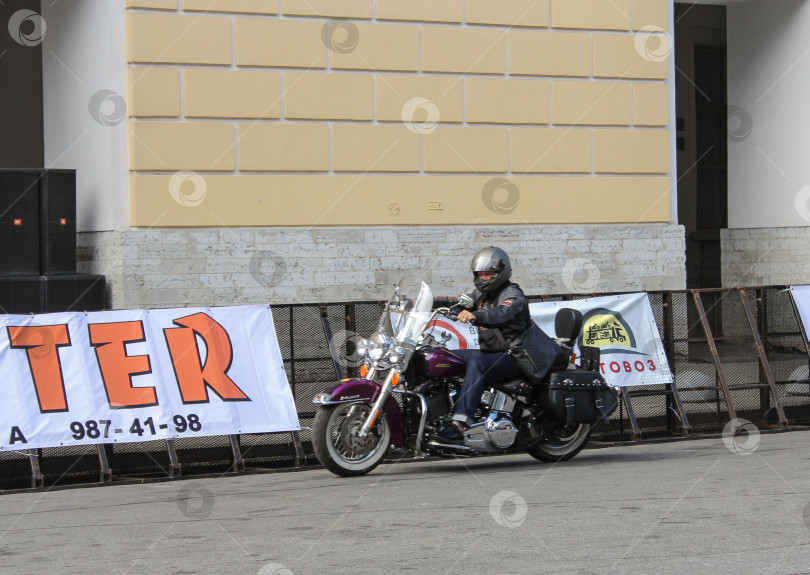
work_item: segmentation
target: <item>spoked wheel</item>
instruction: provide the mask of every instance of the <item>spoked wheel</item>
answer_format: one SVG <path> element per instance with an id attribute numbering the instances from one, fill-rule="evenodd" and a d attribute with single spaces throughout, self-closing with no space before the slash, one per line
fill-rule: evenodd
<path id="1" fill-rule="evenodd" d="M 557 462 L 569 460 L 579 453 L 587 443 L 591 427 L 591 424 L 580 424 L 569 427 L 563 426 L 556 427 L 548 438 L 528 448 L 527 452 L 533 457 L 543 462 Z"/>
<path id="2" fill-rule="evenodd" d="M 315 417 L 313 429 L 313 446 L 318 460 L 330 471 L 341 476 L 356 476 L 368 473 L 378 465 L 386 453 L 390 442 L 390 429 L 384 415 L 379 416 L 374 426 L 365 437 L 360 437 L 359 432 L 372 408 L 364 401 L 344 404 L 320 406 Z"/>

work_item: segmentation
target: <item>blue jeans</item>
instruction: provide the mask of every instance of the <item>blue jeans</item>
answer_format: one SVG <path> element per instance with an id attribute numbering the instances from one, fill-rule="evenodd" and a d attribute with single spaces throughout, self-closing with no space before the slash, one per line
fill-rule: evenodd
<path id="1" fill-rule="evenodd" d="M 458 356 L 466 361 L 466 371 L 464 381 L 456 405 L 453 419 L 467 423 L 471 421 L 479 405 L 484 390 L 487 386 L 487 381 L 498 382 L 503 382 L 518 378 L 521 374 L 517 365 L 512 357 L 506 353 L 502 352 L 485 353 L 477 349 L 468 349 L 466 350 L 452 350 L 453 354 Z"/>

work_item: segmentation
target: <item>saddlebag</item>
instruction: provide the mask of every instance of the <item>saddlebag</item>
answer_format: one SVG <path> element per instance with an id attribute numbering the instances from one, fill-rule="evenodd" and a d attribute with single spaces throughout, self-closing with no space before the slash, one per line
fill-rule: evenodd
<path id="1" fill-rule="evenodd" d="M 546 407 L 558 421 L 563 421 L 569 426 L 582 423 L 595 424 L 600 418 L 607 425 L 609 416 L 618 406 L 618 394 L 616 390 L 608 385 L 600 374 L 594 371 L 567 370 L 551 373 L 547 387 L 542 392 L 545 396 Z"/>

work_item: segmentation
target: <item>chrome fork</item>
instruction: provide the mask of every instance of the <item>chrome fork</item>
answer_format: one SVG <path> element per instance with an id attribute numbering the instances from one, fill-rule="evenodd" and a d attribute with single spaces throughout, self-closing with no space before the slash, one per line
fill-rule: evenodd
<path id="1" fill-rule="evenodd" d="M 392 381 L 395 374 L 395 370 L 391 368 L 382 386 L 380 394 L 374 404 L 365 422 L 357 434 L 361 437 L 366 437 L 376 422 L 381 412 L 382 407 L 387 400 L 394 386 L 393 385 Z"/>

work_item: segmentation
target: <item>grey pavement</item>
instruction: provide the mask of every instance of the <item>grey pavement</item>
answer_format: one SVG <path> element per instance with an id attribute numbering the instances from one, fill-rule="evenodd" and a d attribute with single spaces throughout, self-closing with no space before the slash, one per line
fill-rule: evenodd
<path id="1" fill-rule="evenodd" d="M 661 574 L 735 574 L 789 575 L 810 573 L 810 431 L 762 434 L 730 447 L 720 438 L 588 449 L 566 464 L 541 464 L 527 455 L 386 464 L 364 477 L 343 480 L 322 469 L 10 494 L 0 496 L 0 573 L 220 574 L 225 573 L 262 575 L 426 573 Z"/>

